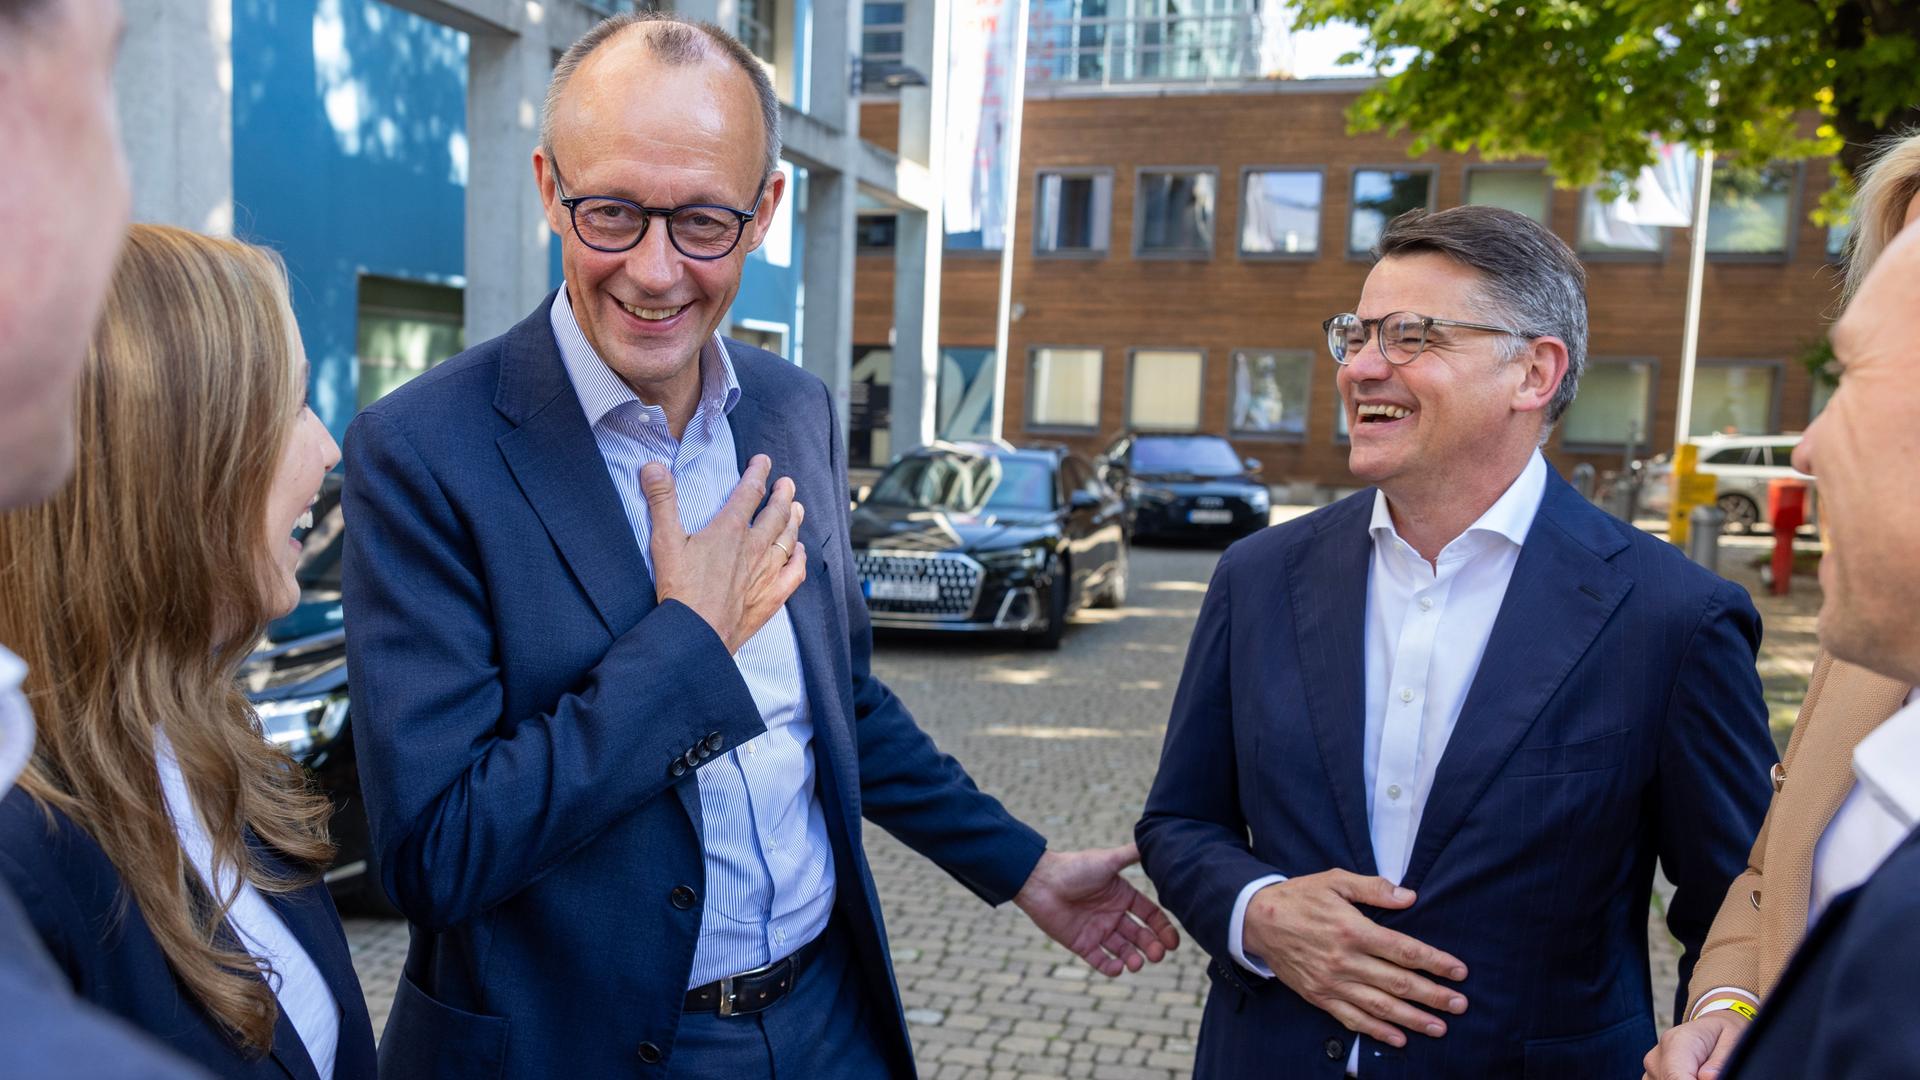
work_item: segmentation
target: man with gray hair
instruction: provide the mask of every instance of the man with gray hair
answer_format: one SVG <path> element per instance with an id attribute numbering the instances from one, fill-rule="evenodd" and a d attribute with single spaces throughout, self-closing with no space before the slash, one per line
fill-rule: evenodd
<path id="1" fill-rule="evenodd" d="M 724 30 L 662 14 L 615 16 L 574 45 L 557 65 L 532 172 L 561 250 L 566 282 L 517 327 L 451 360 L 359 414 L 346 437 L 344 601 L 361 773 L 381 881 L 414 926 L 409 956 L 380 1049 L 382 1074 L 409 1078 L 662 1076 L 829 1080 L 912 1076 L 914 1066 L 874 885 L 861 845 L 862 816 L 905 840 L 990 903 L 1014 902 L 1045 932 L 1109 976 L 1162 958 L 1178 939 L 1164 914 L 1120 876 L 1134 849 L 1056 853 L 941 753 L 869 667 L 870 629 L 849 545 L 846 465 L 826 386 L 780 357 L 719 337 L 747 253 L 760 245 L 782 200 L 777 102 L 761 63 Z"/>
<path id="2" fill-rule="evenodd" d="M 1666 919 L 1684 948 L 1681 985 L 1764 814 L 1774 753 L 1755 665 L 1760 621 L 1744 591 L 1585 502 L 1549 468 L 1538 447 L 1573 399 L 1587 348 L 1584 273 L 1572 251 L 1543 226 L 1510 211 L 1473 206 L 1400 216 L 1385 231 L 1357 308 L 1323 324 L 1351 434 L 1350 469 L 1374 488 L 1238 543 L 1221 559 L 1198 620 L 1156 779 L 1135 836 L 1161 899 L 1214 959 L 1195 1076 L 1453 1077 L 1634 1075 L 1654 1027 L 1647 953 L 1648 902 L 1656 857 L 1677 888 Z"/>

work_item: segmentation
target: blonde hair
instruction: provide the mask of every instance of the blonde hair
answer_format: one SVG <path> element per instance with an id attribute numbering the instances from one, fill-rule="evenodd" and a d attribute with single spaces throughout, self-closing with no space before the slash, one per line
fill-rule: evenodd
<path id="1" fill-rule="evenodd" d="M 303 405 L 298 343 L 282 263 L 264 249 L 168 227 L 133 226 L 82 374 L 77 403 L 78 461 L 70 482 L 50 502 L 0 516 L 0 636 L 31 665 L 26 689 L 40 727 L 36 753 L 20 785 L 44 805 L 58 809 L 102 845 L 181 983 L 244 1051 L 263 1055 L 272 1045 L 277 1008 L 274 995 L 224 921 L 240 887 L 216 897 L 185 859 L 156 769 L 156 731 L 164 728 L 210 836 L 215 860 L 266 893 L 286 893 L 314 882 L 333 852 L 325 834 L 326 800 L 308 789 L 299 768 L 264 738 L 234 675 L 274 612 L 266 610 L 266 502 L 282 448 Z M 290 859 L 293 876 L 269 868 L 248 845 L 249 833 Z"/>
<path id="2" fill-rule="evenodd" d="M 1903 225 L 1909 204 L 1920 191 L 1920 129 L 1881 140 L 1860 176 L 1851 211 L 1853 226 L 1848 242 L 1842 306 L 1851 302 L 1871 267 Z"/>

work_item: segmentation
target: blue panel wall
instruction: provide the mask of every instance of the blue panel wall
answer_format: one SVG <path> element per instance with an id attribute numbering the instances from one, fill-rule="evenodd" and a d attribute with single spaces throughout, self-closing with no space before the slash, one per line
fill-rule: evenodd
<path id="1" fill-rule="evenodd" d="M 313 368 L 313 407 L 338 437 L 355 409 L 357 284 L 360 273 L 460 283 L 464 265 L 466 35 L 371 0 L 233 0 L 235 232 L 280 251 L 288 264 L 294 304 Z"/>

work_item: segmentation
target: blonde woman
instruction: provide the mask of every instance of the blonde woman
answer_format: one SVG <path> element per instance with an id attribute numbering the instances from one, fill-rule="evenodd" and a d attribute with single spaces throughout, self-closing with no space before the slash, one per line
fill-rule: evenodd
<path id="1" fill-rule="evenodd" d="M 27 661 L 26 691 L 39 723 L 38 745 L 18 787 L 0 802 L 0 870 L 76 993 L 223 1077 L 373 1078 L 372 1031 L 338 918 L 319 877 L 330 856 L 323 798 L 307 790 L 299 768 L 263 738 L 233 676 L 267 622 L 297 602 L 295 531 L 339 451 L 304 401 L 307 375 L 279 261 L 259 248 L 175 229 L 135 225 L 119 266 L 77 393 L 77 468 L 70 482 L 45 505 L 0 516 L 0 636 Z"/>
<path id="2" fill-rule="evenodd" d="M 1735 879 L 1713 924 L 1691 978 L 1689 1020 L 1669 1030 L 1647 1056 L 1644 1069 L 1651 1080 L 1715 1080 L 1805 934 L 1834 896 L 1863 882 L 1906 832 L 1855 784 L 1854 750 L 1913 696 L 1909 686 L 1821 652 L 1784 758 L 1770 777 L 1775 791 L 1769 813 L 1750 855 L 1749 869 Z M 1920 218 L 1920 132 L 1885 143 L 1862 176 L 1854 205 L 1844 297 L 1849 303 L 1873 263 L 1901 229 Z"/>

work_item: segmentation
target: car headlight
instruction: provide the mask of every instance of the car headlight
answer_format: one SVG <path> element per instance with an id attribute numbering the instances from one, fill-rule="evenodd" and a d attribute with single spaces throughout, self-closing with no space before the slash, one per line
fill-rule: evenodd
<path id="1" fill-rule="evenodd" d="M 1137 489 L 1137 495 L 1142 501 L 1163 504 L 1171 502 L 1177 497 L 1172 490 L 1161 488 L 1144 487 Z"/>
<path id="2" fill-rule="evenodd" d="M 1024 547 L 976 554 L 975 558 L 984 566 L 996 570 L 1036 570 L 1045 565 L 1048 558 L 1048 551 L 1042 547 Z"/>
<path id="3" fill-rule="evenodd" d="M 303 698 L 257 703 L 255 707 L 265 738 L 294 757 L 300 758 L 317 746 L 329 742 L 339 734 L 348 715 L 349 699 L 344 693 L 322 697 Z"/>
<path id="4" fill-rule="evenodd" d="M 1270 506 L 1270 492 L 1264 488 L 1256 488 L 1249 493 L 1246 499 L 1248 506 L 1255 511 L 1267 511 Z"/>

